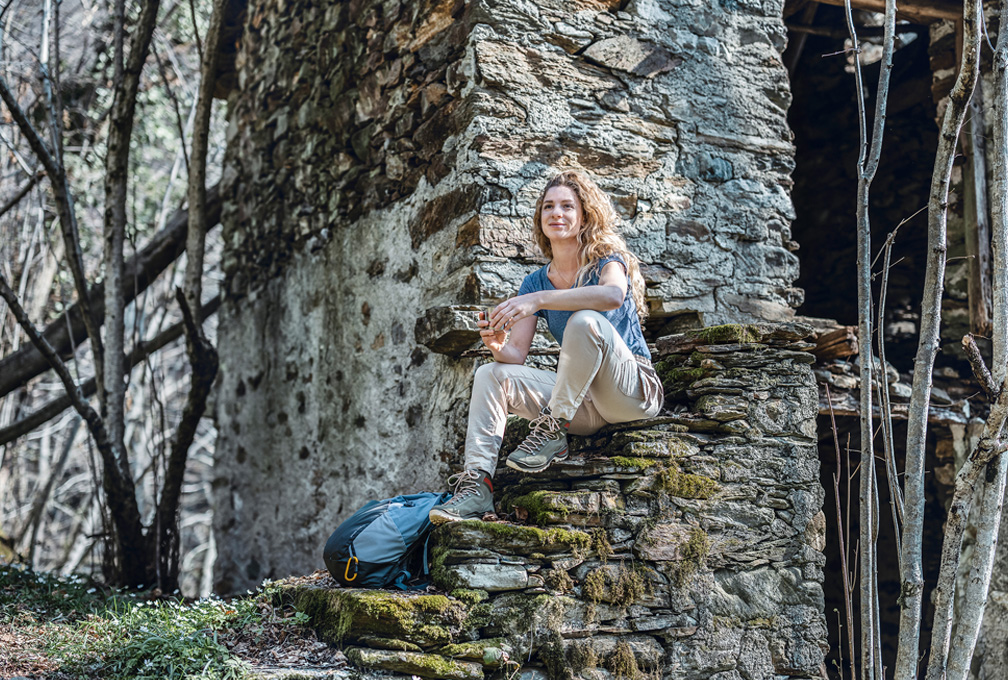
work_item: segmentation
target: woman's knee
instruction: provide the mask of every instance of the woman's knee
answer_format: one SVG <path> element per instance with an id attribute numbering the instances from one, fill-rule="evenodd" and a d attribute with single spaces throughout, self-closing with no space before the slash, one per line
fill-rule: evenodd
<path id="1" fill-rule="evenodd" d="M 609 323 L 607 319 L 597 311 L 591 310 L 580 310 L 571 315 L 564 330 L 564 337 L 566 338 L 568 333 L 580 334 L 587 334 L 593 337 L 600 337 L 600 332 L 601 324 Z"/>
<path id="2" fill-rule="evenodd" d="M 513 369 L 515 365 L 502 363 L 494 361 L 483 364 L 477 368 L 474 381 L 478 383 L 488 381 L 498 383 L 503 382 L 508 376 L 509 372 Z"/>

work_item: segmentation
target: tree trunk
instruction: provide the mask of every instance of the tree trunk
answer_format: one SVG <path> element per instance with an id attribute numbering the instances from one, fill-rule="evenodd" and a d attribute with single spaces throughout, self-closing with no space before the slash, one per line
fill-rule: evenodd
<path id="1" fill-rule="evenodd" d="M 116 83 L 107 148 L 105 184 L 105 242 L 104 255 L 105 277 L 105 398 L 103 416 L 106 421 L 113 453 L 113 468 L 105 466 L 104 477 L 107 495 L 113 486 L 118 496 L 128 496 L 134 507 L 136 502 L 133 480 L 124 440 L 125 414 L 124 410 L 126 371 L 124 348 L 125 335 L 124 314 L 124 266 L 123 247 L 126 225 L 126 205 L 129 162 L 129 148 L 133 125 L 139 81 L 157 18 L 159 0 L 146 0 L 135 30 L 126 67 L 119 71 L 121 45 L 117 42 Z M 115 507 L 109 507 L 115 530 L 115 569 L 118 573 L 116 581 L 124 585 L 149 585 L 153 576 L 147 542 L 140 524 L 129 519 L 134 514 L 120 515 Z M 117 41 L 123 39 L 122 15 L 117 12 Z"/>
<path id="2" fill-rule="evenodd" d="M 993 63 L 994 90 L 992 100 L 993 119 L 991 140 L 992 158 L 990 188 L 993 274 L 992 311 L 993 316 L 992 355 L 992 371 L 995 384 L 1003 384 L 1008 370 L 1008 32 L 1005 28 L 1008 17 L 1008 0 L 1001 0 L 997 43 Z M 984 528 L 992 553 L 992 575 L 981 595 L 986 603 L 976 653 L 981 661 L 978 674 L 980 680 L 1008 677 L 1008 578 L 1005 536 L 1006 523 L 1001 521 Z M 1001 455 L 994 483 L 984 486 L 984 500 L 987 505 L 1003 498 L 1008 468 L 1008 457 Z"/>

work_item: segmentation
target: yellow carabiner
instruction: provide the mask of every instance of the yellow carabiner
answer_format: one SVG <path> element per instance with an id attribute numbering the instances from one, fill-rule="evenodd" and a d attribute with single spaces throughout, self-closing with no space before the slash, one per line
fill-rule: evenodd
<path id="1" fill-rule="evenodd" d="M 356 556 L 352 556 L 348 558 L 344 576 L 346 581 L 349 582 L 355 580 L 357 576 L 357 570 L 355 567 L 355 573 L 351 578 L 349 575 L 349 571 L 351 560 L 355 563 L 359 562 Z"/>

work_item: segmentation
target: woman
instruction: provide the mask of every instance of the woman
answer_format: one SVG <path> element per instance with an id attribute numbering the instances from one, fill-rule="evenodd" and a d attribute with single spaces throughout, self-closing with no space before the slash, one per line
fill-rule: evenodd
<path id="1" fill-rule="evenodd" d="M 644 310 L 644 285 L 637 261 L 615 230 L 617 217 L 607 196 L 583 173 L 569 170 L 551 179 L 537 202 L 533 222 L 533 236 L 550 263 L 525 278 L 517 295 L 494 307 L 488 320 L 479 320 L 481 339 L 495 360 L 478 368 L 474 381 L 465 448 L 465 470 L 449 478 L 455 495 L 448 501 L 431 509 L 430 518 L 435 524 L 474 518 L 494 512 L 491 480 L 509 412 L 530 419 L 530 434 L 506 460 L 509 467 L 529 473 L 540 472 L 568 455 L 567 433 L 582 435 L 594 433 L 605 424 L 654 417 L 663 404 L 662 386 L 653 368 L 639 322 Z M 539 316 L 544 318 L 561 347 L 557 373 L 524 366 Z"/>

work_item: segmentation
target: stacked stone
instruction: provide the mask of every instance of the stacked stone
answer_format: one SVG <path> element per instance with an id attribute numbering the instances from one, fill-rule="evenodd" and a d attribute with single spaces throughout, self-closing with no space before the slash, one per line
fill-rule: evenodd
<path id="1" fill-rule="evenodd" d="M 638 677 L 745 679 L 818 677 L 825 650 L 822 577 L 825 526 L 816 445 L 817 392 L 801 327 L 726 326 L 660 340 L 658 369 L 666 385 L 670 413 L 652 420 L 607 427 L 592 438 L 573 438 L 571 458 L 538 475 L 520 476 L 502 467 L 496 477 L 498 511 L 514 521 L 469 521 L 443 525 L 432 534 L 432 577 L 446 595 L 405 596 L 348 590 L 301 592 L 302 604 L 318 620 L 329 621 L 328 638 L 352 644 L 347 658 L 361 666 L 433 677 L 477 677 L 521 668 L 522 677 L 583 678 Z"/>
<path id="2" fill-rule="evenodd" d="M 229 100 L 228 148 L 222 182 L 223 267 L 226 278 L 219 333 L 221 368 L 214 519 L 218 550 L 216 589 L 240 592 L 263 579 L 305 572 L 317 563 L 317 541 L 368 499 L 441 485 L 460 448 L 473 363 L 448 357 L 466 346 L 456 327 L 473 327 L 475 309 L 516 294 L 524 275 L 543 264 L 529 233 L 534 204 L 548 176 L 563 167 L 585 167 L 614 200 L 628 243 L 642 261 L 656 337 L 681 326 L 788 317 L 801 300 L 789 193 L 794 152 L 787 123 L 788 79 L 780 57 L 786 39 L 781 0 L 693 0 L 353 1 L 248 0 L 236 63 L 238 83 Z"/>

